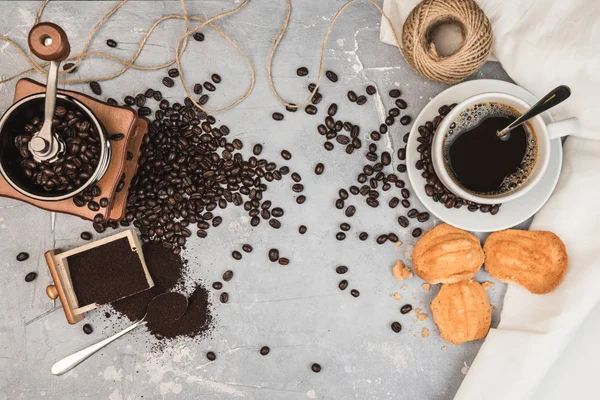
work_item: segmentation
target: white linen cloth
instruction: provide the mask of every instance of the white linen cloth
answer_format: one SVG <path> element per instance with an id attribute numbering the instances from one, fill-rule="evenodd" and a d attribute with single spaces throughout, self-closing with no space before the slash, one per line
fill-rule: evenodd
<path id="1" fill-rule="evenodd" d="M 517 285 L 509 284 L 499 326 L 491 330 L 455 398 L 459 400 L 600 398 L 596 374 L 600 351 L 600 251 L 600 106 L 598 100 L 600 93 L 600 0 L 476 0 L 491 21 L 495 38 L 493 53 L 514 81 L 539 97 L 560 84 L 567 84 L 572 90 L 572 97 L 551 112 L 556 120 L 577 116 L 582 125 L 578 137 L 568 137 L 564 147 L 563 170 L 555 192 L 533 221 L 531 230 L 552 230 L 565 242 L 569 255 L 569 267 L 563 282 L 555 291 L 546 295 L 533 295 Z M 418 0 L 384 0 L 384 10 L 390 17 L 399 36 L 406 17 Z M 394 45 L 393 33 L 382 18 L 380 37 L 382 41 Z"/>

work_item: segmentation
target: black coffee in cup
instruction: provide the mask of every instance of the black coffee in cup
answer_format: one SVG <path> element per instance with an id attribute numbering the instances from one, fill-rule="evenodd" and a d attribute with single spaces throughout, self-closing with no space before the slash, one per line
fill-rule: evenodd
<path id="1" fill-rule="evenodd" d="M 475 104 L 462 111 L 451 123 L 445 135 L 444 150 L 444 160 L 450 176 L 456 183 L 467 191 L 477 195 L 488 196 L 496 196 L 515 190 L 527 180 L 533 171 L 537 158 L 537 140 L 531 124 L 525 123 L 511 131 L 510 136 L 507 140 L 501 140 L 496 133 L 506 127 L 522 114 L 510 105 L 493 102 Z"/>

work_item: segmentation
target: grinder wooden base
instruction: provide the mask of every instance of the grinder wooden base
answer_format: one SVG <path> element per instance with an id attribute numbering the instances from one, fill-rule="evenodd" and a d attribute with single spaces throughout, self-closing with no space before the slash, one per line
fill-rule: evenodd
<path id="1" fill-rule="evenodd" d="M 77 207 L 71 198 L 60 201 L 42 201 L 29 198 L 16 191 L 0 175 L 0 195 L 24 201 L 43 209 L 79 216 L 85 219 L 92 220 L 97 213 L 103 214 L 105 220 L 121 220 L 125 214 L 127 194 L 131 181 L 137 170 L 141 143 L 148 130 L 148 120 L 138 117 L 136 112 L 129 108 L 109 105 L 78 92 L 59 90 L 58 92 L 72 97 L 82 102 L 93 111 L 105 128 L 108 134 L 122 133 L 126 136 L 120 141 L 111 141 L 111 156 L 108 168 L 104 175 L 97 184 L 101 191 L 100 195 L 95 198 L 95 202 L 104 197 L 109 199 L 109 205 L 97 211 L 90 210 L 87 206 Z M 45 86 L 30 79 L 21 79 L 16 86 L 14 100 L 15 102 L 27 96 L 45 91 Z M 118 193 L 117 188 L 122 177 L 125 173 L 124 186 Z M 134 156 L 127 160 L 128 152 Z"/>

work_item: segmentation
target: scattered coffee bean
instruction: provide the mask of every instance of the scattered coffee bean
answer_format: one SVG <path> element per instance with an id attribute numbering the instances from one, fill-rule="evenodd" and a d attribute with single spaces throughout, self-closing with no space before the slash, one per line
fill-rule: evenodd
<path id="1" fill-rule="evenodd" d="M 26 252 L 19 252 L 16 257 L 17 261 L 23 262 L 29 258 L 29 254 Z"/>
<path id="2" fill-rule="evenodd" d="M 227 292 L 222 292 L 220 295 L 220 302 L 223 303 L 227 303 L 229 298 L 229 296 Z"/>
<path id="3" fill-rule="evenodd" d="M 249 253 L 253 251 L 253 247 L 249 244 L 243 244 L 242 247 L 243 251 L 247 253 Z"/>
<path id="4" fill-rule="evenodd" d="M 419 237 L 422 233 L 422 229 L 420 228 L 415 228 L 412 232 L 412 236 L 416 238 L 417 237 Z"/>
<path id="5" fill-rule="evenodd" d="M 200 83 L 196 83 L 193 88 L 194 93 L 197 95 L 201 94 L 203 89 L 201 84 Z"/>
<path id="6" fill-rule="evenodd" d="M 224 285 L 220 282 L 216 281 L 215 283 L 214 281 L 212 285 L 213 289 L 217 290 L 221 290 L 223 286 Z"/>
<path id="7" fill-rule="evenodd" d="M 99 96 L 102 94 L 102 90 L 100 85 L 98 82 L 94 81 L 93 81 L 89 83 L 90 88 L 95 95 Z"/>
<path id="8" fill-rule="evenodd" d="M 347 96 L 349 101 L 354 102 L 358 101 L 357 100 L 357 96 L 355 92 L 353 91 L 348 91 Z"/>
<path id="9" fill-rule="evenodd" d="M 37 275 L 37 273 L 35 272 L 29 272 L 25 277 L 25 281 L 27 282 L 31 282 L 36 279 Z"/>
<path id="10" fill-rule="evenodd" d="M 356 100 L 357 105 L 362 105 L 366 104 L 367 100 L 367 98 L 363 95 L 359 96 L 358 96 Z"/>
<path id="11" fill-rule="evenodd" d="M 283 114 L 278 112 L 274 112 L 272 115 L 272 118 L 277 121 L 280 121 L 284 119 L 284 115 Z"/>
<path id="12" fill-rule="evenodd" d="M 260 354 L 264 356 L 268 355 L 270 351 L 270 348 L 267 346 L 263 346 L 260 350 Z"/>
<path id="13" fill-rule="evenodd" d="M 121 133 L 118 133 L 110 135 L 109 139 L 113 141 L 119 141 L 123 139 L 125 135 Z"/>
<path id="14" fill-rule="evenodd" d="M 164 86 L 169 88 L 173 87 L 175 83 L 174 83 L 173 79 L 172 79 L 168 77 L 164 77 L 162 80 L 162 82 Z"/>
<path id="15" fill-rule="evenodd" d="M 237 260 L 241 260 L 242 258 L 242 254 L 238 251 L 236 250 L 232 252 L 232 257 Z"/>
<path id="16" fill-rule="evenodd" d="M 92 235 L 90 232 L 85 231 L 80 234 L 81 239 L 86 240 L 91 240 L 93 236 Z"/>
<path id="17" fill-rule="evenodd" d="M 414 209 L 411 209 L 407 214 L 408 217 L 412 219 L 412 218 L 416 218 L 419 213 L 418 210 Z"/>
<path id="18" fill-rule="evenodd" d="M 400 123 L 403 125 L 409 125 L 412 120 L 411 116 L 405 115 L 400 118 Z"/>
<path id="19" fill-rule="evenodd" d="M 343 291 L 344 290 L 348 287 L 348 281 L 344 279 L 345 280 L 340 281 L 338 285 L 338 288 Z"/>
<path id="20" fill-rule="evenodd" d="M 279 253 L 278 249 L 272 248 L 274 249 L 270 249 L 268 253 L 268 257 L 271 262 L 275 262 L 278 261 L 279 257 Z"/>
<path id="21" fill-rule="evenodd" d="M 374 95 L 377 91 L 375 87 L 376 86 L 370 85 L 366 87 L 366 93 L 370 95 Z"/>
<path id="22" fill-rule="evenodd" d="M 203 87 L 207 90 L 211 92 L 213 92 L 217 89 L 216 88 L 211 82 L 204 82 L 203 85 Z"/>
<path id="23" fill-rule="evenodd" d="M 336 239 L 339 241 L 341 241 L 345 239 L 346 238 L 346 234 L 343 232 L 338 232 L 336 235 Z"/>
<path id="24" fill-rule="evenodd" d="M 430 216 L 430 214 L 426 212 L 422 212 L 417 215 L 417 220 L 420 222 L 425 222 L 429 220 Z"/>
<path id="25" fill-rule="evenodd" d="M 218 84 L 221 83 L 222 79 L 220 75 L 215 73 L 211 75 L 211 79 L 214 83 Z"/>
<path id="26" fill-rule="evenodd" d="M 359 239 L 363 241 L 367 239 L 368 237 L 368 233 L 366 232 L 361 232 L 359 235 Z"/>
<path id="27" fill-rule="evenodd" d="M 288 265 L 290 261 L 288 260 L 290 259 L 286 258 L 281 257 L 280 259 L 279 257 L 278 263 L 283 266 L 284 266 Z"/>
<path id="28" fill-rule="evenodd" d="M 393 233 L 389 233 L 387 236 L 389 241 L 393 243 L 397 243 L 399 240 L 398 236 L 397 235 Z"/>
<path id="29" fill-rule="evenodd" d="M 178 69 L 176 68 L 172 68 L 167 71 L 169 77 L 174 78 L 179 77 L 180 74 Z"/>
<path id="30" fill-rule="evenodd" d="M 344 274 L 348 272 L 348 267 L 343 265 L 337 266 L 335 270 L 337 274 Z"/>
<path id="31" fill-rule="evenodd" d="M 327 112 L 329 116 L 333 117 L 337 112 L 338 107 L 336 103 L 332 103 L 329 107 Z"/>
<path id="32" fill-rule="evenodd" d="M 401 331 L 402 327 L 400 323 L 395 321 L 391 324 L 391 328 L 395 333 L 399 333 Z"/>
<path id="33" fill-rule="evenodd" d="M 404 228 L 408 227 L 409 223 L 409 219 L 404 216 L 400 216 L 399 218 L 398 216 L 398 221 L 399 225 L 400 225 Z"/>
<path id="34" fill-rule="evenodd" d="M 92 333 L 93 331 L 93 329 L 91 325 L 89 324 L 84 324 L 82 328 L 83 328 L 83 332 L 88 335 Z M 110 46 L 113 47 L 115 46 Z"/>
<path id="35" fill-rule="evenodd" d="M 281 153 L 281 157 L 285 159 L 286 160 L 290 160 L 292 158 L 292 154 L 287 150 L 282 150 Z"/>
<path id="36" fill-rule="evenodd" d="M 316 175 L 320 175 L 323 174 L 324 170 L 324 164 L 322 163 L 318 163 L 315 167 L 315 173 Z"/>
<path id="37" fill-rule="evenodd" d="M 351 228 L 350 224 L 349 224 L 345 222 L 340 224 L 340 229 L 343 231 L 349 231 Z"/>
<path id="38" fill-rule="evenodd" d="M 206 356 L 209 361 L 214 361 L 216 360 L 216 356 L 214 352 L 210 351 L 212 352 L 207 352 Z"/>
<path id="39" fill-rule="evenodd" d="M 69 71 L 69 73 L 74 73 L 77 69 L 74 63 L 67 63 L 63 65 L 63 71 Z M 69 69 L 74 68 L 71 70 Z"/>
<path id="40" fill-rule="evenodd" d="M 356 207 L 352 205 L 351 205 L 346 208 L 345 213 L 346 217 L 352 217 L 355 215 L 356 211 Z"/>
<path id="41" fill-rule="evenodd" d="M 314 115 L 317 114 L 318 110 L 317 107 L 312 104 L 310 104 L 305 107 L 305 112 L 310 115 Z"/>
<path id="42" fill-rule="evenodd" d="M 402 314 L 406 314 L 412 311 L 412 305 L 408 304 L 407 304 L 403 306 L 402 306 L 400 310 L 400 311 Z"/>
<path id="43" fill-rule="evenodd" d="M 261 154 L 263 147 L 261 144 L 255 144 L 253 148 L 253 154 L 257 156 Z"/>
<path id="44" fill-rule="evenodd" d="M 316 373 L 319 373 L 321 370 L 321 366 L 317 363 L 313 363 L 311 366 L 311 370 Z"/>
<path id="45" fill-rule="evenodd" d="M 397 197 L 393 197 L 389 202 L 389 207 L 392 208 L 396 208 L 398 205 L 400 201 Z"/>
<path id="46" fill-rule="evenodd" d="M 229 270 L 227 270 L 223 275 L 222 277 L 225 282 L 226 282 L 230 281 L 233 277 L 234 274 L 233 271 Z"/>
<path id="47" fill-rule="evenodd" d="M 299 204 L 303 204 L 306 200 L 306 196 L 302 195 L 301 195 L 296 198 L 296 202 Z"/>
<path id="48" fill-rule="evenodd" d="M 354 289 L 351 290 L 351 295 L 356 298 L 357 296 L 358 298 L 360 294 L 358 290 Z"/>
<path id="49" fill-rule="evenodd" d="M 269 224 L 272 228 L 277 229 L 278 229 L 282 226 L 281 225 L 280 221 L 274 218 L 272 218 L 269 220 Z"/>
<path id="50" fill-rule="evenodd" d="M 397 98 L 400 97 L 401 93 L 402 92 L 398 89 L 393 89 L 389 91 L 389 96 L 393 98 Z"/>
<path id="51" fill-rule="evenodd" d="M 379 244 L 383 244 L 384 243 L 388 240 L 388 236 L 384 234 L 381 235 L 380 235 L 376 238 L 376 242 Z"/>
<path id="52" fill-rule="evenodd" d="M 299 228 L 299 233 L 301 234 L 305 234 L 307 230 L 307 227 L 304 225 L 300 225 Z"/>
<path id="53" fill-rule="evenodd" d="M 299 67 L 296 72 L 298 76 L 307 76 L 309 74 L 309 70 L 305 67 Z"/>
<path id="54" fill-rule="evenodd" d="M 326 70 L 326 76 L 330 81 L 335 83 L 336 82 L 338 81 L 338 76 L 332 71 L 328 70 L 327 72 Z"/>

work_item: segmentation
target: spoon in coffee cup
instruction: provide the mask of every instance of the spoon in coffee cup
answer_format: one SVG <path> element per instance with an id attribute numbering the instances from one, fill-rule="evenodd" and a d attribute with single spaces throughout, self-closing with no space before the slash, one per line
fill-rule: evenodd
<path id="1" fill-rule="evenodd" d="M 171 324 L 180 319 L 186 313 L 188 306 L 188 298 L 180 293 L 172 292 L 160 294 L 154 297 L 147 305 L 145 316 L 130 326 L 110 337 L 100 342 L 90 346 L 60 360 L 53 365 L 51 369 L 52 374 L 57 375 L 61 375 L 69 371 L 110 343 L 141 325 L 146 325 L 149 320 L 153 321 L 157 315 L 161 318 L 160 325 L 163 326 Z M 165 309 L 164 305 L 168 302 L 166 300 L 170 300 L 170 305 Z"/>
<path id="2" fill-rule="evenodd" d="M 507 140 L 510 136 L 510 131 L 519 126 L 528 120 L 549 109 L 561 103 L 569 97 L 571 93 L 569 86 L 561 85 L 551 91 L 518 118 L 505 128 L 497 132 L 497 136 L 502 140 Z"/>

